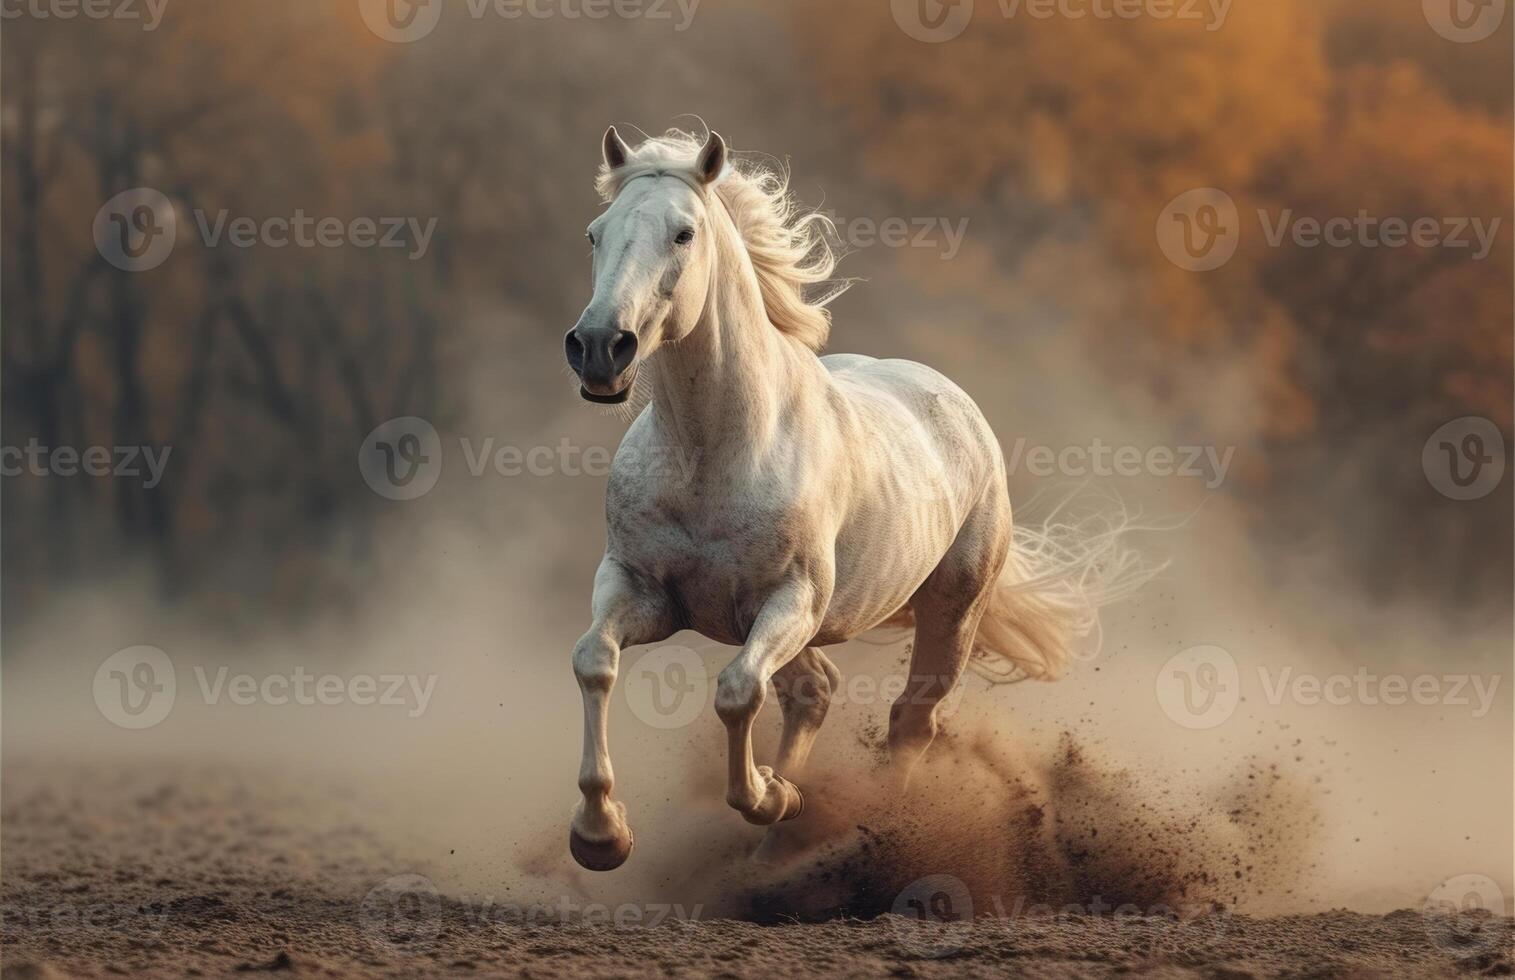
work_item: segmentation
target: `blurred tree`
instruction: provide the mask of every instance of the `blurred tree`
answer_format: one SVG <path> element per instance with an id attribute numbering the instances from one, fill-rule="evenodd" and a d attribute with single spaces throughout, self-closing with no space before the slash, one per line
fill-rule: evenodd
<path id="1" fill-rule="evenodd" d="M 1295 537 L 1345 535 L 1361 575 L 1387 589 L 1404 586 L 1387 569 L 1421 568 L 1404 578 L 1469 599 L 1509 588 L 1510 515 L 1499 496 L 1452 515 L 1420 473 L 1420 445 L 1442 421 L 1480 413 L 1511 432 L 1511 222 L 1510 25 L 1483 44 L 1453 45 L 1429 29 L 1414 5 L 1392 12 L 1368 0 L 1295 0 L 1235 5 L 1216 31 L 1204 20 L 1001 16 L 1001 5 L 979 3 L 965 33 L 943 44 L 921 43 L 902 30 L 885 7 L 859 1 L 795 7 L 796 35 L 810 41 L 822 90 L 852 118 L 874 173 L 920 199 L 948 197 L 967 207 L 984 200 L 1005 216 L 990 259 L 978 258 L 960 281 L 1012 317 L 1046 317 L 1089 338 L 1088 354 L 1163 401 L 1204 443 L 1260 446 L 1247 473 L 1258 518 Z M 1268 246 L 1260 211 L 1274 224 L 1286 210 L 1296 217 L 1473 218 L 1502 221 L 1492 255 L 1475 262 L 1470 249 Z M 1243 227 L 1240 251 L 1226 266 L 1204 274 L 1183 270 L 1165 258 L 1153 233 L 1157 217 L 1175 196 L 1200 186 L 1221 188 L 1237 202 Z M 1320 495 L 1386 500 L 1390 513 L 1426 515 L 1393 537 L 1381 533 L 1381 508 L 1320 508 Z M 1481 547 L 1451 528 L 1488 528 Z M 1345 512 L 1351 527 L 1323 526 Z M 1470 544 L 1482 561 L 1465 561 Z"/>
<path id="2" fill-rule="evenodd" d="M 285 218 L 315 206 L 315 217 L 401 216 L 390 193 L 391 137 L 368 101 L 384 53 L 323 5 L 180 4 L 153 33 L 128 20 L 8 20 L 4 38 L 5 208 L 17 217 L 5 256 L 4 306 L 17 317 L 3 338 L 6 445 L 173 447 L 163 484 L 149 489 L 141 480 L 12 482 L 4 504 L 12 557 L 37 556 L 36 570 L 62 574 L 118 550 L 152 557 L 166 587 L 180 587 L 210 555 L 238 539 L 291 535 L 308 540 L 351 491 L 354 448 L 380 415 L 437 411 L 434 319 L 440 307 L 429 270 L 380 250 L 208 246 L 199 229 L 219 215 Z M 172 200 L 179 226 L 175 251 L 160 268 L 134 274 L 103 261 L 91 234 L 95 210 L 120 191 L 150 185 Z M 103 488 L 113 496 L 112 521 L 103 527 L 87 498 Z M 295 508 L 299 520 L 266 521 L 268 506 Z M 45 525 L 27 519 L 37 498 L 48 499 Z"/>

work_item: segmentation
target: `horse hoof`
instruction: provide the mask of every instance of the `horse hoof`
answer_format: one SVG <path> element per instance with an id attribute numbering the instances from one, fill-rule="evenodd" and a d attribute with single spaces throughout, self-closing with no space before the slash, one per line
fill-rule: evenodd
<path id="1" fill-rule="evenodd" d="M 624 839 L 614 838 L 603 841 L 592 841 L 581 836 L 576 829 L 570 828 L 570 851 L 577 863 L 588 870 L 597 871 L 608 871 L 616 869 L 626 861 L 634 846 L 634 837 L 628 828 Z"/>

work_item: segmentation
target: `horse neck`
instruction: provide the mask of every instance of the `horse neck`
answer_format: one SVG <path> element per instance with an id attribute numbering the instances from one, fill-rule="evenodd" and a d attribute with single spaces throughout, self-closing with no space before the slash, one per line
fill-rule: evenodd
<path id="1" fill-rule="evenodd" d="M 702 453 L 704 458 L 726 453 L 753 454 L 775 440 L 795 386 L 809 375 L 797 361 L 815 356 L 776 330 L 768 321 L 757 279 L 740 238 L 723 206 L 711 204 L 717 238 L 708 294 L 701 318 L 688 336 L 657 353 L 652 402 L 663 428 L 683 448 Z"/>

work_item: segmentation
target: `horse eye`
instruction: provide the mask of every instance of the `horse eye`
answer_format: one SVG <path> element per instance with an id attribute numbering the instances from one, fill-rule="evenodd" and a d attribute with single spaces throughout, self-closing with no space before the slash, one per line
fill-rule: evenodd
<path id="1" fill-rule="evenodd" d="M 694 231 L 690 229 L 684 229 L 678 233 L 675 239 L 676 243 L 681 245 L 688 244 L 694 240 Z"/>

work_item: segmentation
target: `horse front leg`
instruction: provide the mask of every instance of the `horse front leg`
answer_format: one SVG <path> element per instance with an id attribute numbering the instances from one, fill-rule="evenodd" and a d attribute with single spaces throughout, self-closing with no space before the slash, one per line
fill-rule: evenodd
<path id="1" fill-rule="evenodd" d="M 584 710 L 583 752 L 578 783 L 583 798 L 574 812 L 570 829 L 570 852 L 580 865 L 590 870 L 607 871 L 620 866 L 628 858 L 634 842 L 623 804 L 611 798 L 614 780 L 608 745 L 609 698 L 617 676 L 620 653 L 624 646 L 661 641 L 675 631 L 670 605 L 661 590 L 607 556 L 597 571 L 593 595 L 593 623 L 574 648 L 573 668 L 581 690 Z"/>
<path id="2" fill-rule="evenodd" d="M 794 583 L 779 590 L 762 607 L 750 631 L 742 652 L 724 669 L 718 679 L 715 708 L 728 730 L 729 774 L 727 800 L 750 824 L 767 825 L 796 817 L 803 811 L 803 796 L 792 782 L 768 768 L 755 766 L 751 737 L 753 725 L 765 698 L 767 685 L 775 673 L 801 653 L 820 625 L 814 587 L 808 583 Z"/>

